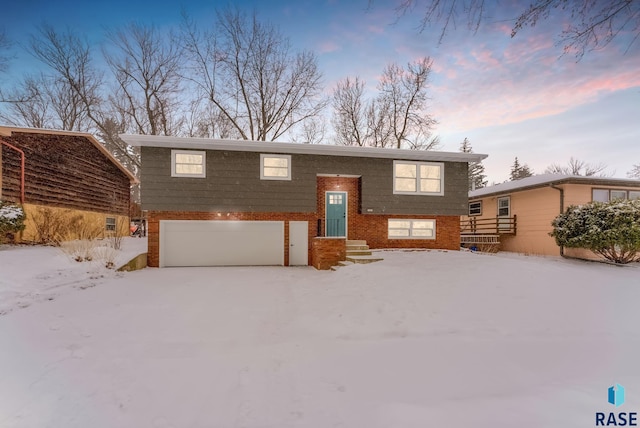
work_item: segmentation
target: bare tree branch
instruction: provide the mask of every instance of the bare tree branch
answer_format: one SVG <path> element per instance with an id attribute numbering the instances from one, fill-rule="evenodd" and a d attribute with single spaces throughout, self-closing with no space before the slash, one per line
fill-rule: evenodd
<path id="1" fill-rule="evenodd" d="M 532 27 L 554 14 L 562 14 L 566 16 L 563 27 L 557 31 L 557 44 L 562 46 L 564 53 L 574 53 L 579 61 L 586 52 L 603 48 L 624 32 L 631 35 L 627 50 L 640 38 L 640 0 L 586 0 L 582 1 L 566 0 L 535 0 L 515 19 L 510 37 L 514 37 L 526 27 Z M 478 31 L 482 23 L 499 11 L 499 4 L 477 0 L 464 1 L 456 0 L 402 0 L 395 10 L 398 17 L 415 13 L 415 9 L 420 9 L 421 17 L 419 31 L 424 31 L 429 25 L 439 25 L 441 29 L 439 43 L 441 43 L 451 27 L 456 28 L 457 21 L 466 17 L 467 27 L 474 32 Z M 373 6 L 375 0 L 368 0 L 369 8 Z"/>
<path id="2" fill-rule="evenodd" d="M 226 9 L 218 12 L 216 33 L 199 31 L 193 21 L 186 18 L 183 25 L 183 48 L 189 55 L 190 79 L 207 95 L 209 100 L 236 129 L 241 138 L 256 140 L 275 140 L 304 122 L 317 116 L 327 103 L 320 95 L 321 85 L 321 76 L 315 55 L 309 52 L 291 54 L 289 41 L 274 26 L 259 22 L 256 15 L 248 16 L 236 10 Z"/>
<path id="3" fill-rule="evenodd" d="M 136 24 L 131 24 L 118 30 L 108 32 L 107 36 L 113 47 L 111 52 L 105 49 L 104 55 L 117 83 L 117 92 L 109 97 L 112 106 L 125 121 L 131 124 L 134 132 L 153 135 L 173 135 L 178 132 L 179 120 L 175 117 L 179 109 L 178 94 L 180 90 L 180 68 L 181 58 L 179 48 L 170 35 L 166 37 L 162 35 L 153 27 L 146 27 Z"/>

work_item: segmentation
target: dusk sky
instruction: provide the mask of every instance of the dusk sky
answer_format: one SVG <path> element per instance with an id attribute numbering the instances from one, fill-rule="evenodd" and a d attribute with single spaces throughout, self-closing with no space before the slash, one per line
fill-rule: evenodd
<path id="1" fill-rule="evenodd" d="M 623 178 L 634 164 L 640 164 L 640 40 L 630 44 L 633 35 L 622 34 L 604 49 L 587 53 L 579 63 L 573 55 L 561 56 L 562 48 L 555 45 L 564 18 L 556 15 L 532 28 L 523 29 L 513 40 L 510 35 L 514 19 L 530 2 L 503 1 L 475 34 L 467 30 L 465 18 L 461 16 L 456 29 L 451 29 L 442 44 L 438 44 L 439 25 L 418 32 L 420 9 L 398 19 L 394 11 L 397 1 L 376 0 L 369 9 L 367 0 L 312 0 L 248 1 L 231 3 L 248 11 L 255 10 L 260 18 L 275 23 L 297 50 L 311 50 L 317 54 L 320 68 L 324 75 L 325 91 L 329 96 L 337 81 L 348 76 L 361 76 L 372 91 L 386 63 L 393 62 L 404 64 L 422 56 L 431 56 L 434 61 L 429 94 L 431 101 L 429 112 L 439 121 L 434 133 L 442 139 L 441 151 L 457 151 L 463 139 L 468 137 L 475 152 L 490 155 L 484 162 L 490 183 L 506 181 L 515 156 L 539 174 L 551 163 L 566 163 L 571 156 L 590 163 L 605 163 L 609 174 Z M 105 28 L 113 28 L 132 22 L 155 25 L 163 29 L 179 26 L 181 6 L 202 25 L 214 22 L 215 8 L 229 3 L 215 1 L 169 2 L 162 0 L 91 2 L 23 0 L 3 5 L 1 27 L 16 44 L 10 69 L 0 77 L 0 85 L 4 86 L 20 78 L 25 71 L 34 72 L 39 64 L 19 47 L 41 22 L 47 22 L 62 30 L 67 26 L 84 33 L 92 43 L 103 42 Z"/>

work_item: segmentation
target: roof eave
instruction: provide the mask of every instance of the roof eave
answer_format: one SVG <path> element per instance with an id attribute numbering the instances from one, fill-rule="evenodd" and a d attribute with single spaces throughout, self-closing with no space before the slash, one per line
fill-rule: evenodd
<path id="1" fill-rule="evenodd" d="M 121 134 L 120 138 L 129 145 L 141 147 L 156 147 L 180 149 L 189 149 L 262 152 L 275 153 L 320 155 L 402 159 L 411 160 L 423 160 L 461 162 L 478 162 L 488 156 L 484 154 L 410 150 L 344 146 L 317 144 L 308 144 L 238 140 L 229 140 L 142 135 Z"/>

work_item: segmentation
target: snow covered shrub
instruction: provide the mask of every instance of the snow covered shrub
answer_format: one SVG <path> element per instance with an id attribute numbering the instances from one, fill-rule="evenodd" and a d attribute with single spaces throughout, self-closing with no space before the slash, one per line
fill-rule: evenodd
<path id="1" fill-rule="evenodd" d="M 94 252 L 97 245 L 97 241 L 93 240 L 88 240 L 84 239 L 82 240 L 64 241 L 59 244 L 60 249 L 71 258 L 77 262 L 90 261 L 94 260 Z"/>
<path id="2" fill-rule="evenodd" d="M 25 228 L 24 222 L 25 218 L 24 210 L 19 206 L 11 203 L 7 203 L 0 201 L 0 243 L 4 242 L 5 238 L 8 236 L 21 231 Z"/>
<path id="3" fill-rule="evenodd" d="M 640 199 L 634 200 L 618 200 L 605 203 L 595 202 L 578 206 L 570 206 L 565 212 L 554 219 L 552 225 L 554 229 L 550 234 L 556 241 L 558 245 L 571 248 L 586 248 L 602 256 L 611 261 L 622 264 L 640 260 Z"/>

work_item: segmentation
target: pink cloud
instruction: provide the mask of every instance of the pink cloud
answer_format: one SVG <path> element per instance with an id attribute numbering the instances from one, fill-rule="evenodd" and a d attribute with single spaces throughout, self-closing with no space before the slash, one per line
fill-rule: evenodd
<path id="1" fill-rule="evenodd" d="M 332 41 L 323 41 L 325 42 L 320 42 L 317 48 L 317 51 L 322 54 L 329 53 L 337 51 L 341 49 L 341 46 L 336 43 Z"/>

